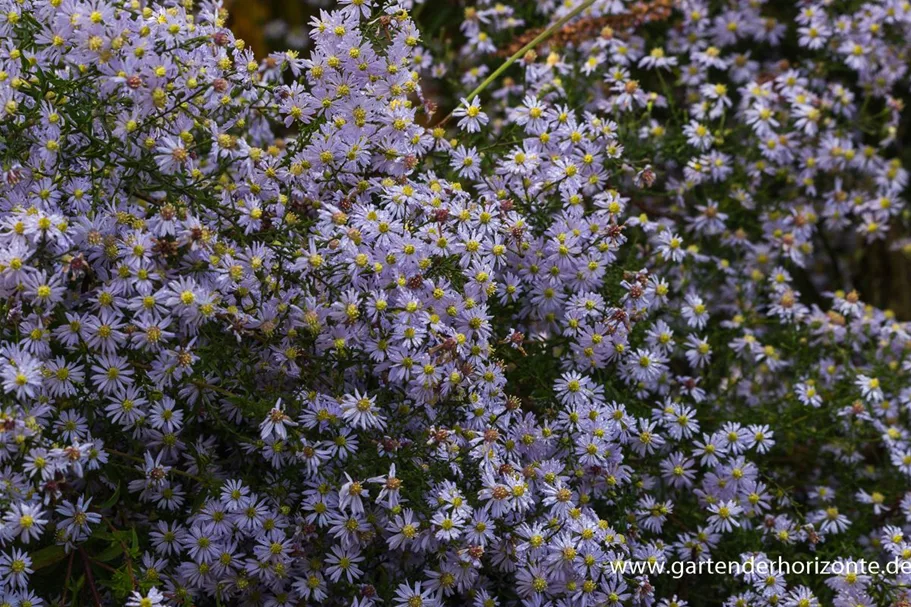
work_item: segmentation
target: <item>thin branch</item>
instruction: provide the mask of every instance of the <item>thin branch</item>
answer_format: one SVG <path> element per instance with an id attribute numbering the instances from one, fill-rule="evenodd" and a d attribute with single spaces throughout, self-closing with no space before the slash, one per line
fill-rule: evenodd
<path id="1" fill-rule="evenodd" d="M 79 551 L 83 561 L 86 573 L 86 578 L 88 586 L 90 590 L 96 607 L 102 607 L 103 604 L 95 584 L 94 577 L 91 570 L 91 564 L 87 555 L 83 548 L 79 547 Z"/>
<path id="2" fill-rule="evenodd" d="M 71 580 L 72 567 L 75 555 L 75 552 L 71 552 L 69 558 L 63 588 L 62 597 L 63 605 L 67 604 L 66 600 L 66 596 L 68 592 L 69 588 L 70 578 Z M 74 595 L 74 599 L 76 598 Z"/>
<path id="3" fill-rule="evenodd" d="M 465 98 L 469 102 L 484 90 L 492 83 L 516 61 L 538 45 L 548 39 L 557 32 L 569 21 L 593 5 L 596 0 L 585 0 L 584 2 L 551 25 L 532 40 L 521 48 L 511 56 L 492 73 Z M 451 111 L 437 126 L 442 126 L 452 118 L 453 115 Z"/>

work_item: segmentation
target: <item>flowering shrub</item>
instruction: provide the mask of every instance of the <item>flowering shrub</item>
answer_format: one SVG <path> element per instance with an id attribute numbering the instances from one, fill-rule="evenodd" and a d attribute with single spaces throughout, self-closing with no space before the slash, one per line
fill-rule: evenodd
<path id="1" fill-rule="evenodd" d="M 824 2 L 575 0 L 468 5 L 456 20 L 449 5 L 346 0 L 311 19 L 308 50 L 256 57 L 227 27 L 221 4 L 103 0 L 0 0 L 0 379 L 0 471 L 0 605 L 355 605 L 359 607 L 680 605 L 909 605 L 908 574 L 741 575 L 681 579 L 618 568 L 618 564 L 823 558 L 911 561 L 911 335 L 892 311 L 865 304 L 853 286 L 864 251 L 879 245 L 910 254 L 904 194 L 909 179 L 902 153 L 911 33 L 908 1 Z"/>

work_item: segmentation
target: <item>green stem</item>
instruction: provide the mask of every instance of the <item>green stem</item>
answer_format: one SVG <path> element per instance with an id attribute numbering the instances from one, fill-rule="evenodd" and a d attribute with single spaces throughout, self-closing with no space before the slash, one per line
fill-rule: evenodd
<path id="1" fill-rule="evenodd" d="M 594 4 L 595 0 L 585 0 L 584 2 L 551 25 L 510 57 L 492 73 L 465 98 L 469 102 L 484 90 L 492 83 L 506 70 L 521 57 L 541 43 L 548 39 L 558 30 L 569 21 Z M 451 112 L 440 122 L 440 126 L 444 124 L 453 116 Z"/>

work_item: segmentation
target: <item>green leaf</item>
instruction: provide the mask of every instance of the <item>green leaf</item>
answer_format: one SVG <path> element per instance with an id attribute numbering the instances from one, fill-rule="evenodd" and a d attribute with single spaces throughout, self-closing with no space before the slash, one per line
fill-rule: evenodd
<path id="1" fill-rule="evenodd" d="M 131 541 L 132 531 L 124 530 L 114 530 L 113 535 L 114 539 L 122 544 L 126 544 L 126 543 Z"/>
<path id="2" fill-rule="evenodd" d="M 86 577 L 83 573 L 78 579 L 71 582 L 70 585 L 70 589 L 72 592 L 73 602 L 70 607 L 78 607 L 80 594 L 85 584 Z"/>
<path id="3" fill-rule="evenodd" d="M 99 554 L 93 555 L 93 559 L 100 562 L 107 563 L 114 560 L 123 554 L 123 547 L 118 543 L 114 543 Z"/>
<path id="4" fill-rule="evenodd" d="M 102 504 L 100 506 L 101 509 L 108 509 L 112 507 L 119 501 L 121 485 L 119 481 L 112 496 Z"/>
<path id="5" fill-rule="evenodd" d="M 41 549 L 31 554 L 32 562 L 32 569 L 37 570 L 50 566 L 62 560 L 67 556 L 63 546 L 57 545 L 52 545 Z"/>
<path id="6" fill-rule="evenodd" d="M 118 569 L 109 581 L 104 584 L 111 589 L 115 596 L 122 600 L 126 598 L 134 588 L 132 579 L 125 569 Z"/>

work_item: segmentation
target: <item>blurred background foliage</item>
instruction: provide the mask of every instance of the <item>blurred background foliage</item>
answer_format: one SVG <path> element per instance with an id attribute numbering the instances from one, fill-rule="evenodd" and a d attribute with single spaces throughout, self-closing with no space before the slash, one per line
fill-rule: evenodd
<path id="1" fill-rule="evenodd" d="M 865 301 L 880 308 L 892 310 L 900 320 L 911 320 L 911 241 L 904 230 L 895 226 L 887 239 L 855 248 L 845 264 L 844 251 L 839 251 L 838 243 L 831 243 L 828 258 L 832 261 L 825 267 L 807 268 L 812 272 L 828 275 L 847 289 L 857 289 Z M 237 37 L 245 40 L 259 58 L 275 51 L 294 49 L 306 54 L 310 19 L 322 10 L 329 10 L 337 3 L 332 0 L 230 0 L 228 24 Z M 421 30 L 424 46 L 438 59 L 445 59 L 448 64 L 458 66 L 455 50 L 462 41 L 459 25 L 464 18 L 466 8 L 475 5 L 474 0 L 427 0 L 413 7 L 411 14 Z M 460 74 L 451 71 L 442 79 L 424 79 L 423 86 L 425 96 L 439 107 L 438 116 L 445 115 L 465 92 L 458 81 Z M 911 110 L 906 110 L 899 128 L 897 146 L 905 168 L 911 169 Z M 528 33 L 545 25 L 535 10 L 535 1 L 508 2 L 526 22 Z M 499 48 L 508 49 L 516 39 L 498 41 Z M 911 209 L 905 209 L 903 224 L 911 224 Z M 911 93 L 905 93 L 901 99 L 907 108 L 911 103 Z M 646 0 L 645 5 L 664 0 Z M 501 53 L 492 61 L 502 61 Z"/>
<path id="2" fill-rule="evenodd" d="M 255 0 L 235 0 L 228 3 L 229 15 L 229 25 L 237 37 L 244 39 L 259 57 L 274 50 L 283 50 L 281 36 L 267 37 L 267 32 L 276 28 L 287 29 L 287 24 L 292 23 L 304 31 L 303 27 L 309 18 L 317 9 L 299 1 Z"/>

